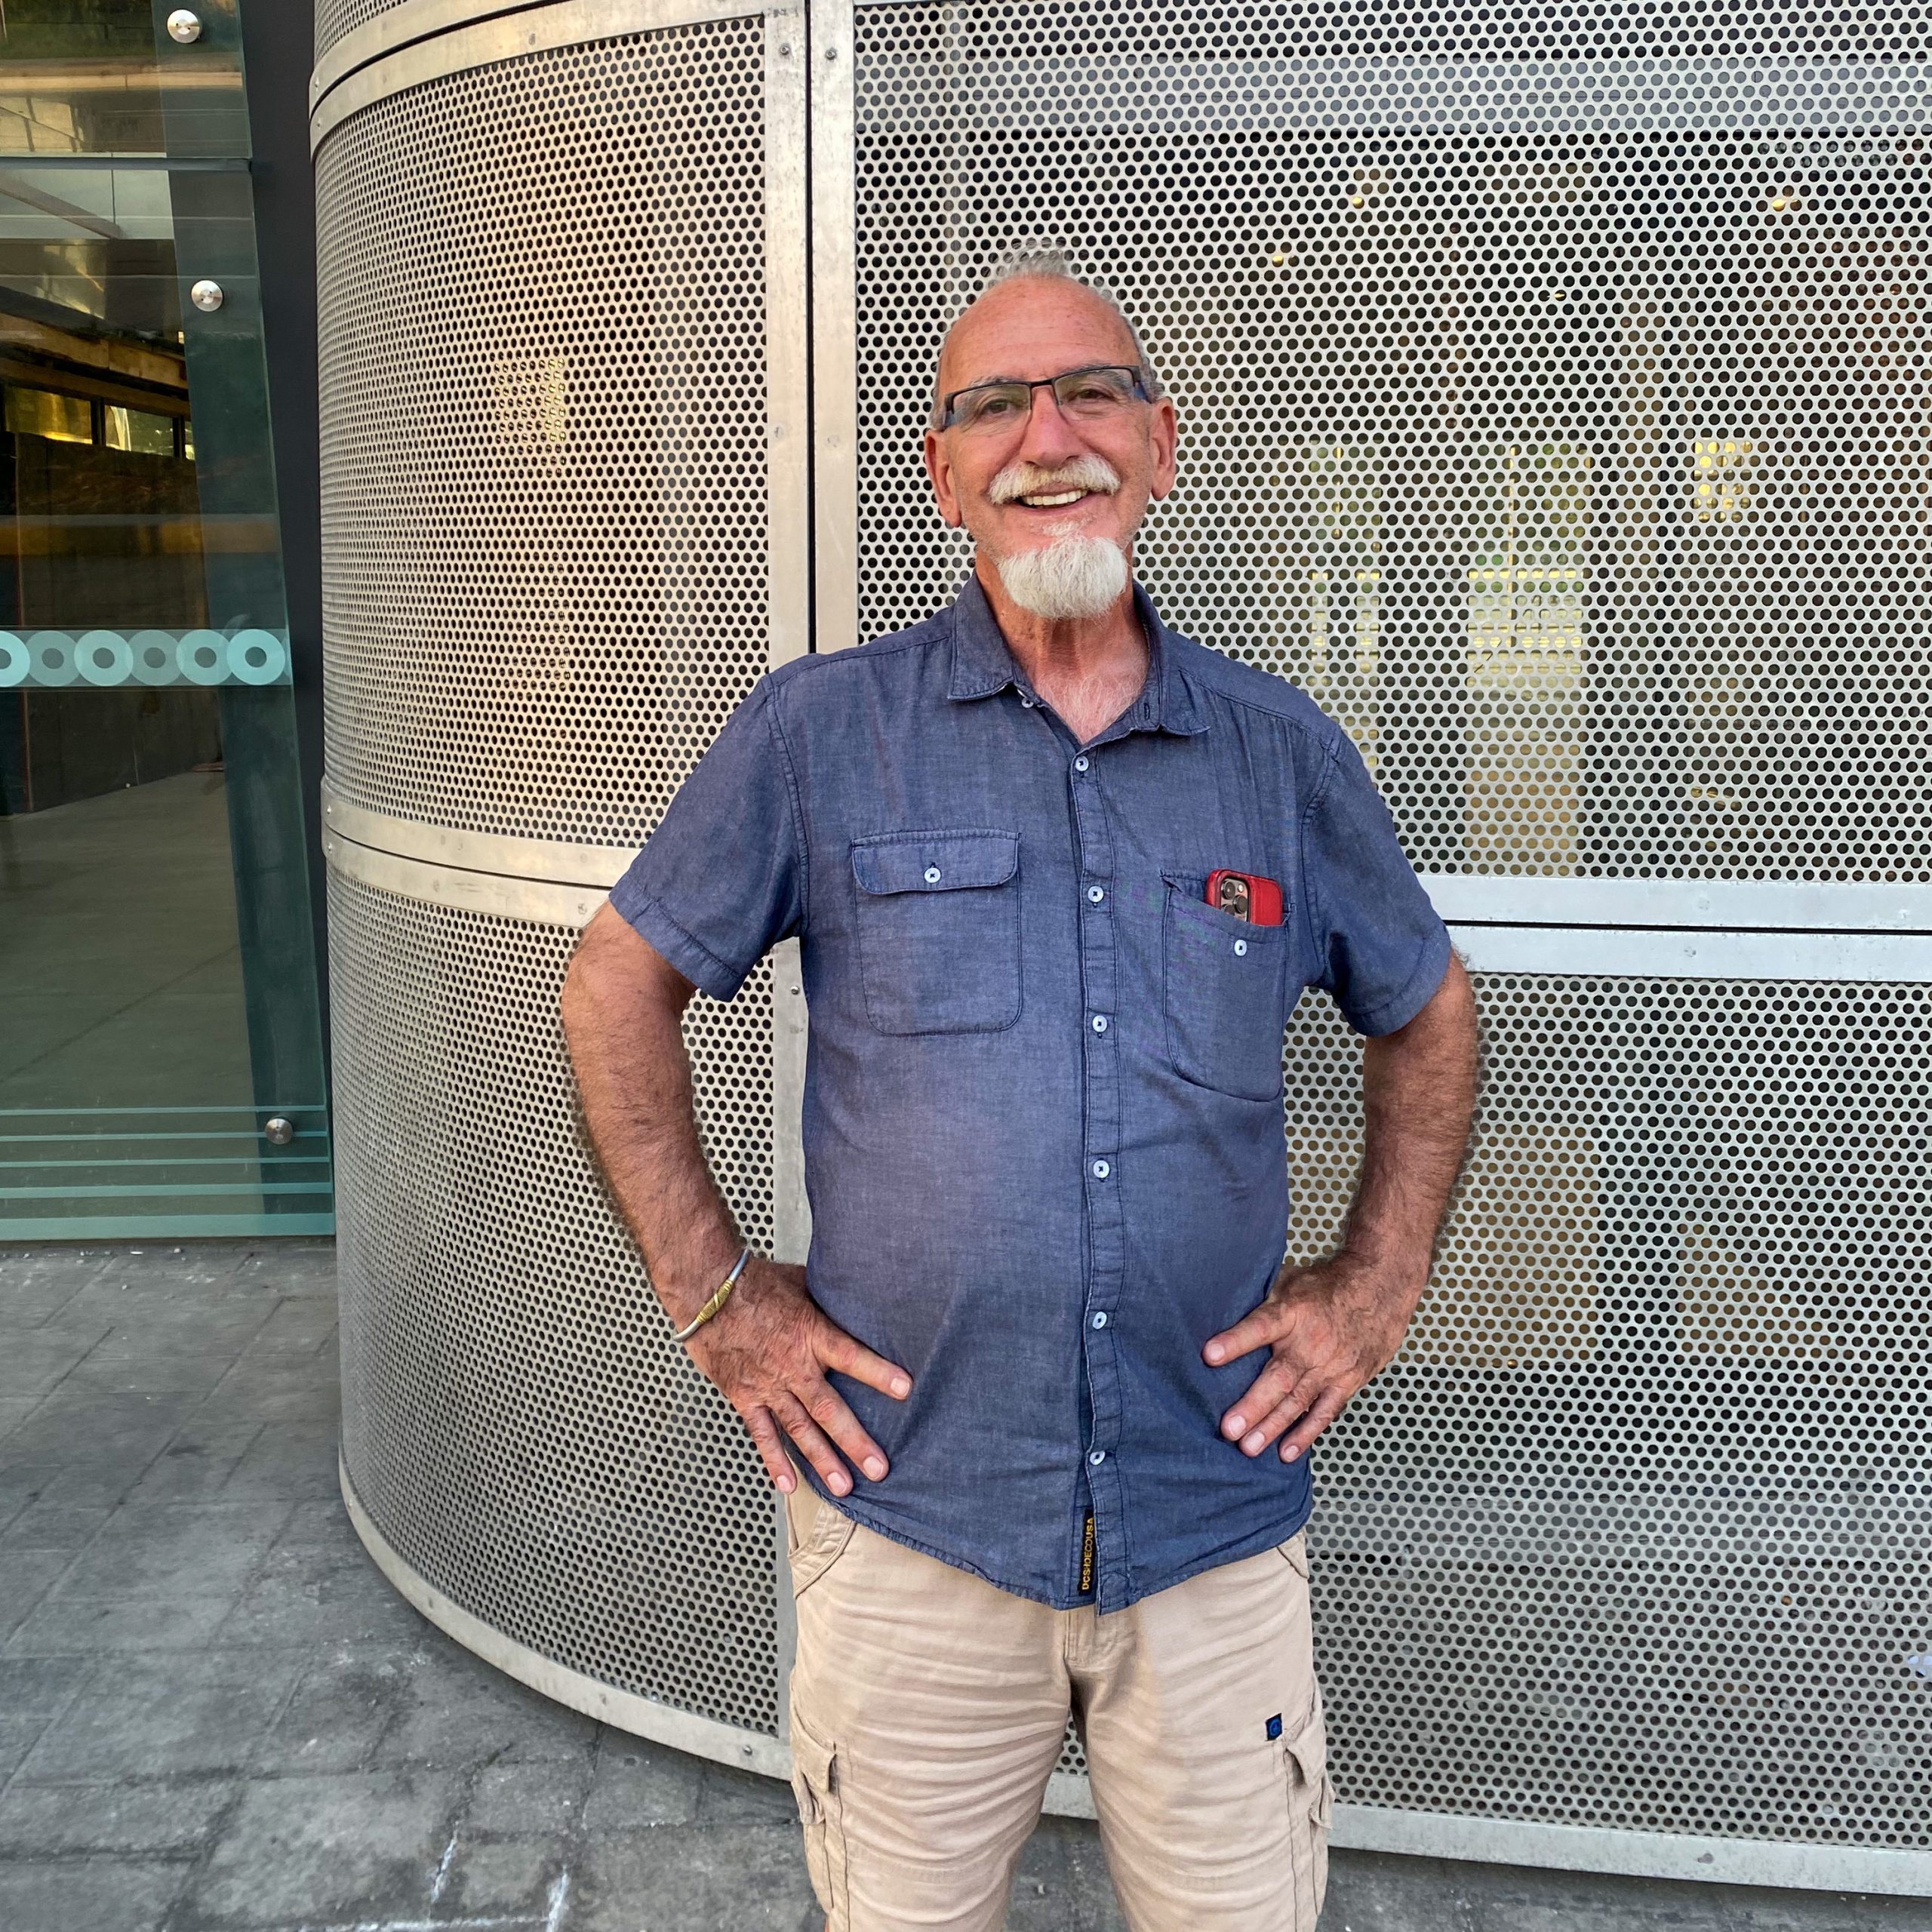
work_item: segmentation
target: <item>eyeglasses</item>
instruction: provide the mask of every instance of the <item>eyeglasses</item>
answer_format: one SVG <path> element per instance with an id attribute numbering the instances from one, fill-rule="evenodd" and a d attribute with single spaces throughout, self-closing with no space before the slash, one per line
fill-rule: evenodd
<path id="1" fill-rule="evenodd" d="M 1043 387 L 1052 388 L 1059 410 L 1072 421 L 1092 423 L 1118 417 L 1132 401 L 1151 401 L 1143 369 L 1136 365 L 1099 365 L 1080 368 L 1032 382 L 1016 380 L 980 384 L 951 392 L 941 398 L 940 428 L 984 432 L 1015 427 L 1030 417 L 1034 391 Z"/>

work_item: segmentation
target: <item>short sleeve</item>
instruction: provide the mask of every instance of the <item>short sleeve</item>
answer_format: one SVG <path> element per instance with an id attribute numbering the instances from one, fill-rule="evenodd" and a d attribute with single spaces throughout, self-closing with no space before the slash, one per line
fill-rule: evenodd
<path id="1" fill-rule="evenodd" d="M 750 971 L 774 945 L 799 930 L 804 918 L 804 881 L 791 771 L 773 710 L 773 693 L 768 678 L 755 686 L 672 800 L 658 828 L 609 896 L 612 906 L 669 964 L 706 994 L 722 1001 L 732 998 Z"/>
<path id="2" fill-rule="evenodd" d="M 1327 756 L 1326 778 L 1305 813 L 1301 845 L 1304 908 L 1314 961 L 1308 982 L 1329 992 L 1355 1032 L 1374 1038 L 1395 1031 L 1414 1018 L 1441 986 L 1451 953 L 1447 933 L 1400 846 L 1390 815 L 1352 742 L 1339 731 Z"/>

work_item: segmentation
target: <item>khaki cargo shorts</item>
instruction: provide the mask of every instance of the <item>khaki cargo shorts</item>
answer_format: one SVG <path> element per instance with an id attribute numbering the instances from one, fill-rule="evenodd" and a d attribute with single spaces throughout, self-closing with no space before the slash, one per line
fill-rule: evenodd
<path id="1" fill-rule="evenodd" d="M 1091 1607 L 1058 1611 L 1023 1599 L 860 1527 L 801 1485 L 786 1503 L 798 1645 L 790 1690 L 794 1779 L 814 1886 L 832 1932 L 903 1932 L 915 1927 L 994 1932 L 1004 1924 L 1014 1865 L 1035 1823 L 1070 1713 L 1083 1740 L 1106 1857 L 1131 1932 L 1315 1932 L 1325 1885 L 1331 1795 L 1321 1706 L 1313 1672 L 1304 1538 L 1195 1577 L 1103 1618 Z"/>

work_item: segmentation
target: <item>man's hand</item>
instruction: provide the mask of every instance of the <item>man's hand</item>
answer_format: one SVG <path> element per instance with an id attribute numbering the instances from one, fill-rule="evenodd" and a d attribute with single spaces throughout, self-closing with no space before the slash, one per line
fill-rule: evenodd
<path id="1" fill-rule="evenodd" d="M 835 1495 L 845 1496 L 854 1485 L 844 1457 L 875 1482 L 888 1473 L 886 1457 L 826 1377 L 826 1370 L 836 1370 L 899 1400 L 909 1395 L 912 1380 L 905 1370 L 884 1359 L 833 1324 L 811 1300 L 802 1267 L 754 1257 L 719 1314 L 696 1333 L 687 1346 L 698 1367 L 721 1390 L 742 1417 L 777 1488 L 789 1494 L 798 1480 L 780 1432 L 789 1436 Z"/>
<path id="2" fill-rule="evenodd" d="M 1361 1389 L 1393 1359 L 1427 1282 L 1434 1247 L 1468 1143 L 1477 1086 L 1478 1038 L 1472 992 L 1462 964 L 1452 955 L 1438 989 L 1404 1027 L 1366 1042 L 1364 1051 L 1364 1147 L 1362 1168 L 1339 1254 L 1309 1268 L 1284 1267 L 1260 1307 L 1204 1345 L 1204 1359 L 1216 1367 L 1266 1346 L 1272 1358 L 1244 1397 L 1223 1416 L 1222 1434 L 1254 1457 L 1279 1438 L 1284 1463 L 1300 1458 Z"/>
<path id="3" fill-rule="evenodd" d="M 1357 1392 L 1386 1367 L 1399 1347 L 1420 1286 L 1383 1281 L 1367 1263 L 1345 1254 L 1310 1268 L 1284 1268 L 1263 1303 L 1232 1328 L 1210 1339 L 1203 1350 L 1205 1360 L 1217 1366 L 1266 1346 L 1272 1358 L 1247 1392 L 1222 1418 L 1221 1432 L 1252 1458 L 1281 1437 L 1280 1459 L 1291 1463 L 1304 1454 Z"/>

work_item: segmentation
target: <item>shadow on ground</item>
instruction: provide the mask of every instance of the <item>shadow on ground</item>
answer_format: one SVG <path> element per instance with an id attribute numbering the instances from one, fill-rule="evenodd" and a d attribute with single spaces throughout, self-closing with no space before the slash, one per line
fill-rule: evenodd
<path id="1" fill-rule="evenodd" d="M 336 1352 L 333 1247 L 325 1242 L 0 1250 L 0 1927 L 11 1932 L 389 1932 L 438 1927 L 571 1932 L 728 1932 L 816 1927 L 789 1792 L 781 1785 L 681 1755 L 580 1718 L 503 1677 L 441 1635 L 395 1595 L 356 1543 L 335 1490 Z M 1337 1852 L 1322 1932 L 1924 1932 L 1932 1905 L 1550 1875 Z M 1026 1851 L 1009 1922 L 1014 1932 L 1120 1932 L 1093 1827 L 1045 1820 Z"/>

